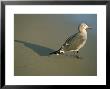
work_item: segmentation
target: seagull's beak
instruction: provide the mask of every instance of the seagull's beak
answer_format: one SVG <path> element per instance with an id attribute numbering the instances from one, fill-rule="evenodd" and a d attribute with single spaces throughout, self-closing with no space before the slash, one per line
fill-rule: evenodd
<path id="1" fill-rule="evenodd" d="M 92 27 L 88 27 L 87 29 L 92 29 Z"/>

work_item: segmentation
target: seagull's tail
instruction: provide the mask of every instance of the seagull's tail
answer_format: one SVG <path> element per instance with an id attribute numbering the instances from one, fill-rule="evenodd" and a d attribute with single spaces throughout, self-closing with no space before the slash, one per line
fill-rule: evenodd
<path id="1" fill-rule="evenodd" d="M 61 53 L 60 54 L 61 47 L 59 50 L 49 53 L 50 55 L 55 54 L 60 55 Z"/>
<path id="2" fill-rule="evenodd" d="M 59 55 L 60 54 L 59 51 L 55 51 L 48 54 L 51 54 L 49 55 L 55 54 Z"/>

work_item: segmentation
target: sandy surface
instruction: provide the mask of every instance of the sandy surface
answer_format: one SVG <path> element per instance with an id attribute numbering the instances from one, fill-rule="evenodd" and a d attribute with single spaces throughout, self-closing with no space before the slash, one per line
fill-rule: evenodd
<path id="1" fill-rule="evenodd" d="M 15 35 L 14 52 L 14 74 L 17 76 L 96 76 L 97 74 L 97 17 L 95 14 L 89 15 L 90 14 L 82 15 L 43 15 L 17 15 L 17 13 L 14 17 L 14 31 Z M 90 26 L 94 28 L 93 29 L 88 31 L 88 39 L 86 44 L 85 47 L 80 50 L 80 53 L 79 53 L 82 58 L 80 59 L 75 58 L 77 57 L 71 56 L 73 54 L 71 53 L 59 56 L 55 55 L 48 56 L 49 53 L 60 48 L 60 47 L 70 35 L 74 34 L 77 32 L 77 28 L 78 26 L 81 22 L 85 22 L 86 23 Z"/>

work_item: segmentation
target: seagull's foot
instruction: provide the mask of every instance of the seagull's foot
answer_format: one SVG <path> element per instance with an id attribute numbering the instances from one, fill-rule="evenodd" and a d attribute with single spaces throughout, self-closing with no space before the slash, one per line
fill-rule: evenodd
<path id="1" fill-rule="evenodd" d="M 80 56 L 78 55 L 74 56 L 78 59 L 80 59 Z"/>
<path id="2" fill-rule="evenodd" d="M 80 56 L 78 55 L 74 56 L 78 59 L 84 59 Z"/>
<path id="3" fill-rule="evenodd" d="M 71 58 L 75 58 L 75 55 L 74 54 L 72 55 L 73 54 L 69 55 Z"/>

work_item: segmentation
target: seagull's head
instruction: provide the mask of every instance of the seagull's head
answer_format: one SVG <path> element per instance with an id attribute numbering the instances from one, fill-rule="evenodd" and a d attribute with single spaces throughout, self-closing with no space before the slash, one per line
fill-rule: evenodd
<path id="1" fill-rule="evenodd" d="M 88 29 L 92 29 L 92 27 L 90 27 L 86 24 L 85 23 L 81 23 L 79 26 L 79 31 L 87 30 Z"/>

